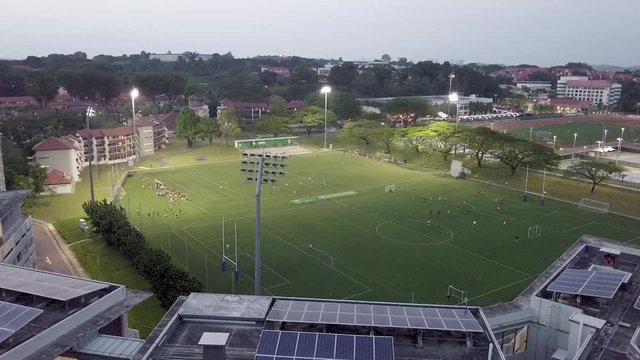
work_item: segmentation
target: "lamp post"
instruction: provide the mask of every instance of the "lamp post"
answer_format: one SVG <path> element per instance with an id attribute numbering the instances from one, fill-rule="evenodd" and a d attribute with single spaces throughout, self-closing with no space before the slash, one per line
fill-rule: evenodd
<path id="1" fill-rule="evenodd" d="M 599 154 L 601 150 L 601 146 L 603 143 L 603 141 L 599 140 L 600 141 L 596 141 L 597 145 L 596 154 L 596 159 L 598 159 L 600 155 L 601 154 Z"/>
<path id="2" fill-rule="evenodd" d="M 325 101 L 324 104 L 325 104 L 324 111 L 324 147 L 325 151 L 327 148 L 327 117 L 328 95 L 331 91 L 331 89 L 329 86 L 325 86 L 323 87 L 322 87 L 320 92 L 325 95 L 324 96 Z"/>
<path id="3" fill-rule="evenodd" d="M 575 153 L 576 141 L 577 137 L 577 133 L 574 133 L 574 139 L 572 151 L 571 161 L 571 165 L 573 165 L 574 157 Z"/>
<path id="4" fill-rule="evenodd" d="M 131 91 L 130 94 L 132 105 L 132 123 L 134 134 L 134 138 L 136 142 L 136 159 L 140 158 L 139 157 L 140 148 L 136 129 L 136 125 L 135 98 L 139 97 L 139 93 L 138 89 L 134 87 Z"/>
<path id="5" fill-rule="evenodd" d="M 448 98 L 450 103 L 455 102 L 456 104 L 456 109 L 455 126 L 456 132 L 457 134 L 457 130 L 459 118 L 459 97 L 457 93 L 453 92 L 454 93 L 450 93 Z"/>
<path id="6" fill-rule="evenodd" d="M 555 148 L 557 136 L 555 134 L 553 137 L 553 143 L 552 148 L 555 152 Z"/>
<path id="7" fill-rule="evenodd" d="M 602 139 L 603 145 L 604 147 L 606 144 L 606 140 L 608 129 L 605 129 L 604 132 L 603 141 Z"/>
<path id="8" fill-rule="evenodd" d="M 95 112 L 93 108 L 89 106 L 86 111 L 85 117 L 86 125 L 87 138 L 89 153 L 89 177 L 90 187 L 91 205 L 93 206 L 95 203 L 94 189 L 93 182 L 92 166 L 93 148 L 92 136 L 91 135 L 89 121 L 90 118 L 95 116 Z"/>
<path id="9" fill-rule="evenodd" d="M 625 128 L 623 128 L 625 127 L 621 128 L 621 136 L 619 137 L 624 138 L 624 132 Z"/>
<path id="10" fill-rule="evenodd" d="M 455 76 L 454 72 L 452 71 L 449 76 L 449 92 L 447 93 L 452 94 L 452 81 Z M 450 109 L 450 103 L 452 102 L 451 99 L 449 103 L 447 103 L 447 113 L 449 113 Z M 452 95 L 448 95 L 450 96 Z"/>
<path id="11" fill-rule="evenodd" d="M 621 151 L 621 141 L 624 139 L 622 138 L 617 138 L 618 144 L 618 151 L 616 157 L 616 165 L 618 162 L 618 158 Z"/>
<path id="12" fill-rule="evenodd" d="M 260 219 L 261 211 L 261 184 L 273 185 L 277 182 L 276 178 L 286 174 L 282 171 L 287 164 L 283 164 L 287 157 L 260 153 L 254 153 L 244 152 L 243 156 L 241 172 L 247 176 L 245 181 L 256 182 L 255 201 L 255 277 L 255 295 L 260 295 L 261 291 L 261 223 Z"/>
<path id="13" fill-rule="evenodd" d="M 529 141 L 532 141 L 532 135 L 533 127 L 530 127 Z"/>

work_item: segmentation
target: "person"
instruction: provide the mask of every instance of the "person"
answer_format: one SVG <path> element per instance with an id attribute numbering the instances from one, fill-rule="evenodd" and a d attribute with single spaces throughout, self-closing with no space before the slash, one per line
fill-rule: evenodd
<path id="1" fill-rule="evenodd" d="M 517 243 L 519 239 L 519 237 L 517 234 L 515 237 L 515 242 Z"/>
<path id="2" fill-rule="evenodd" d="M 503 221 L 503 226 L 506 225 L 506 220 Z"/>
<path id="3" fill-rule="evenodd" d="M 473 226 L 474 228 L 477 223 L 477 221 L 473 221 Z"/>
<path id="4" fill-rule="evenodd" d="M 428 227 L 430 224 L 430 220 L 427 220 Z"/>

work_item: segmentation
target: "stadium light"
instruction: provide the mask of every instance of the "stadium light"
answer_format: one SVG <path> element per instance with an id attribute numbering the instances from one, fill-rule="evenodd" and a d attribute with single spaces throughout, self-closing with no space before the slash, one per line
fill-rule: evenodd
<path id="1" fill-rule="evenodd" d="M 606 144 L 606 140 L 608 129 L 604 129 L 604 133 L 603 140 L 602 139 L 603 144 Z"/>
<path id="2" fill-rule="evenodd" d="M 452 71 L 449 76 L 449 94 L 452 94 L 452 81 L 455 76 L 454 72 Z M 451 99 L 449 103 L 447 103 L 447 113 L 449 113 L 450 109 L 450 105 Z"/>
<path id="3" fill-rule="evenodd" d="M 274 155 L 248 151 L 243 153 L 242 165 L 241 172 L 246 176 L 245 180 L 251 182 L 256 182 L 255 201 L 255 283 L 255 295 L 260 295 L 261 291 L 261 232 L 260 211 L 261 186 L 264 184 L 271 185 L 275 185 L 279 177 L 286 175 L 283 171 L 286 166 L 285 162 L 286 158 L 285 156 Z"/>
<path id="4" fill-rule="evenodd" d="M 86 111 L 85 118 L 87 135 L 87 139 L 89 146 L 89 175 L 90 189 L 91 203 L 92 207 L 95 204 L 94 187 L 93 183 L 92 164 L 93 148 L 92 143 L 92 139 L 89 122 L 90 118 L 95 116 L 95 111 L 90 105 Z"/>
<path id="5" fill-rule="evenodd" d="M 553 137 L 553 143 L 552 148 L 555 152 L 555 148 L 557 136 L 555 134 Z"/>
<path id="6" fill-rule="evenodd" d="M 327 86 L 323 86 L 325 87 L 322 87 L 320 92 L 325 95 L 324 96 L 325 101 L 324 114 L 324 147 L 323 147 L 326 151 L 327 147 L 327 117 L 328 99 L 328 95 L 331 91 L 331 87 Z"/>
<path id="7" fill-rule="evenodd" d="M 620 138 L 624 138 L 624 132 L 625 128 L 623 128 L 625 127 L 621 128 L 621 134 Z"/>
<path id="8" fill-rule="evenodd" d="M 450 103 L 455 102 L 456 104 L 456 108 L 455 127 L 456 132 L 457 134 L 457 130 L 459 118 L 459 97 L 457 93 L 455 92 L 449 94 L 448 98 Z"/>
<path id="9" fill-rule="evenodd" d="M 135 87 L 131 90 L 130 94 L 132 105 L 132 123 L 134 134 L 134 138 L 137 144 L 136 145 L 136 159 L 138 159 L 140 150 L 139 147 L 139 142 L 137 139 L 136 124 L 135 120 L 136 116 L 135 109 L 135 100 L 139 95 L 139 90 Z"/>

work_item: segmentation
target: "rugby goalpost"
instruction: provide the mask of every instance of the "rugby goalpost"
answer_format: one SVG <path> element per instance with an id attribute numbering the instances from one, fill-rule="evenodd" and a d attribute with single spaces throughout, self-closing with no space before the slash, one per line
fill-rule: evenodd
<path id="1" fill-rule="evenodd" d="M 603 213 L 607 213 L 609 212 L 610 204 L 606 202 L 599 201 L 587 198 L 581 198 L 578 204 L 578 207 L 584 209 L 598 212 Z"/>

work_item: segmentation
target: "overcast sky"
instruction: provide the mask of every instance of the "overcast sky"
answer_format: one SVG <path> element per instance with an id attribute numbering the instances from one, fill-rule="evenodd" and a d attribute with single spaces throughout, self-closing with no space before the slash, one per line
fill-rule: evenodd
<path id="1" fill-rule="evenodd" d="M 591 64 L 640 65 L 640 26 L 637 19 L 640 14 L 640 0 L 326 0 L 108 0 L 20 0 L 3 3 L 0 12 L 0 58 L 24 58 L 29 55 L 42 55 L 83 51 L 91 57 L 100 54 L 119 55 L 137 53 L 143 50 L 157 53 L 195 51 L 200 53 L 231 52 L 237 57 L 260 55 L 292 55 L 323 58 L 339 58 L 357 60 L 378 58 L 386 52 L 393 58 L 404 57 L 414 61 L 430 59 L 436 60 L 512 64 L 529 63 L 541 65 L 563 64 L 569 61 L 583 61 Z"/>

